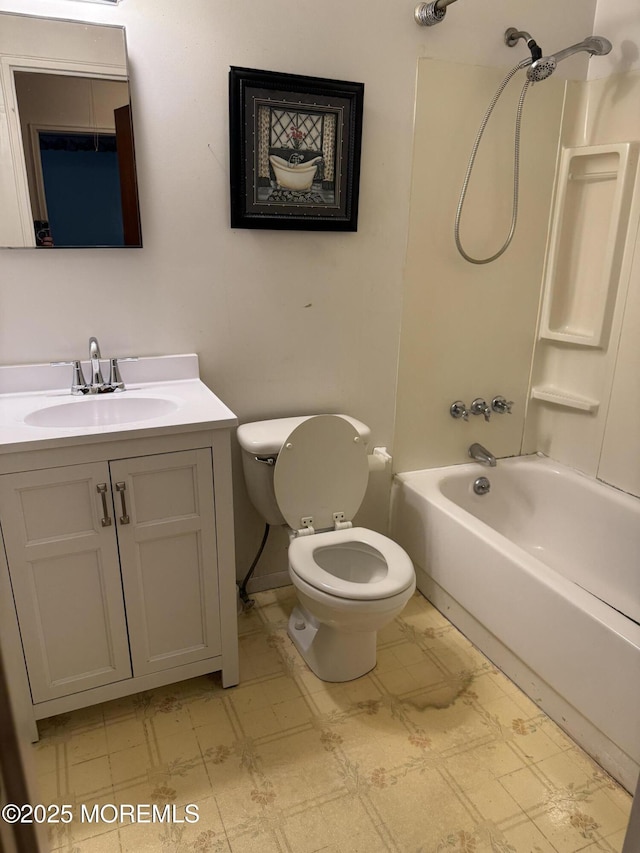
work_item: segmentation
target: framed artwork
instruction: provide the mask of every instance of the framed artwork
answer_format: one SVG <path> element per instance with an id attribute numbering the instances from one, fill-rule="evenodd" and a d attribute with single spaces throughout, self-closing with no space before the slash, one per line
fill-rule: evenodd
<path id="1" fill-rule="evenodd" d="M 230 155 L 231 227 L 240 228 L 357 231 L 364 84 L 236 67 L 230 67 Z"/>

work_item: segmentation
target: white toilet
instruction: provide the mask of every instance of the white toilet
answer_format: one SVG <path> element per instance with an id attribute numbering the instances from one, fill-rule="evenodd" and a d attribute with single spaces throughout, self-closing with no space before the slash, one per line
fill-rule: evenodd
<path id="1" fill-rule="evenodd" d="M 357 678 L 376 666 L 376 632 L 400 613 L 415 590 L 415 573 L 408 554 L 391 539 L 365 528 L 351 526 L 351 521 L 364 499 L 369 473 L 367 446 L 371 431 L 363 423 L 344 415 L 321 415 L 270 420 L 242 425 L 237 429 L 247 487 L 252 503 L 269 524 L 287 524 L 292 531 L 289 549 L 289 574 L 296 589 L 298 601 L 290 617 L 288 629 L 292 641 L 313 672 L 324 681 L 340 682 Z"/>

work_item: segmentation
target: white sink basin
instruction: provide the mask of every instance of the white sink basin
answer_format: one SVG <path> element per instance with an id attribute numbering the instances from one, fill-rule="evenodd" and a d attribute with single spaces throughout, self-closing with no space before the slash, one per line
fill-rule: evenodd
<path id="1" fill-rule="evenodd" d="M 178 409 L 178 405 L 175 401 L 161 397 L 129 397 L 118 394 L 105 396 L 75 398 L 73 401 L 34 410 L 24 417 L 24 422 L 31 426 L 50 428 L 71 427 L 99 427 L 144 421 L 168 415 Z"/>
<path id="2" fill-rule="evenodd" d="M 123 364 L 123 379 L 127 386 L 124 392 L 74 396 L 69 391 L 69 371 L 67 367 L 47 364 L 23 365 L 0 365 L 0 461 L 4 454 L 34 450 L 52 450 L 60 446 L 67 447 L 100 441 L 137 441 L 156 435 L 166 438 L 169 434 L 230 428 L 238 423 L 236 416 L 199 378 L 198 358 L 194 353 L 164 356 L 151 356 Z M 84 371 L 87 376 L 88 365 L 84 365 Z"/>

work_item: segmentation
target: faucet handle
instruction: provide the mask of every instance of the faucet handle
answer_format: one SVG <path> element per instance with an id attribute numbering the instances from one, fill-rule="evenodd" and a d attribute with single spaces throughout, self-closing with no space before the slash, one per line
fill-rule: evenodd
<path id="1" fill-rule="evenodd" d="M 88 387 L 83 372 L 80 360 L 72 360 L 70 361 L 62 361 L 50 362 L 51 366 L 73 366 L 73 375 L 71 389 L 71 395 L 83 395 L 88 393 Z"/>
<path id="2" fill-rule="evenodd" d="M 477 398 L 472 401 L 470 409 L 471 413 L 475 415 L 484 415 L 484 419 L 488 422 L 490 420 L 491 412 L 491 407 L 487 404 L 485 400 L 481 398 Z"/>
<path id="3" fill-rule="evenodd" d="M 463 418 L 467 422 L 469 413 L 463 401 L 458 400 L 451 404 L 449 411 L 451 416 L 455 419 Z"/>
<path id="4" fill-rule="evenodd" d="M 491 405 L 491 409 L 495 412 L 500 413 L 506 413 L 511 414 L 511 410 L 514 403 L 514 401 L 508 401 L 502 396 L 497 396 L 493 398 Z"/>
<path id="5" fill-rule="evenodd" d="M 119 362 L 130 361 L 137 361 L 139 357 L 128 357 L 124 358 L 109 358 L 110 366 L 110 375 L 108 384 L 112 391 L 117 392 L 125 390 L 125 386 L 120 373 L 119 366 Z"/>

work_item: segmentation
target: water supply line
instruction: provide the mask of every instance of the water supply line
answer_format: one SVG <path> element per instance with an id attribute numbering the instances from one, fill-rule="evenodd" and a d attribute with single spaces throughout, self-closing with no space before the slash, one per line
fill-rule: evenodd
<path id="1" fill-rule="evenodd" d="M 432 26 L 441 22 L 444 18 L 446 14 L 446 7 L 457 1 L 455 0 L 432 0 L 432 2 L 424 3 L 426 2 L 419 3 L 415 8 L 414 15 L 416 22 L 421 26 Z"/>
<path id="2" fill-rule="evenodd" d="M 254 606 L 255 600 L 250 598 L 247 592 L 247 585 L 252 576 L 264 549 L 270 532 L 270 524 L 266 522 L 261 543 L 249 569 L 241 583 L 237 580 L 238 593 L 243 612 L 248 610 Z"/>

